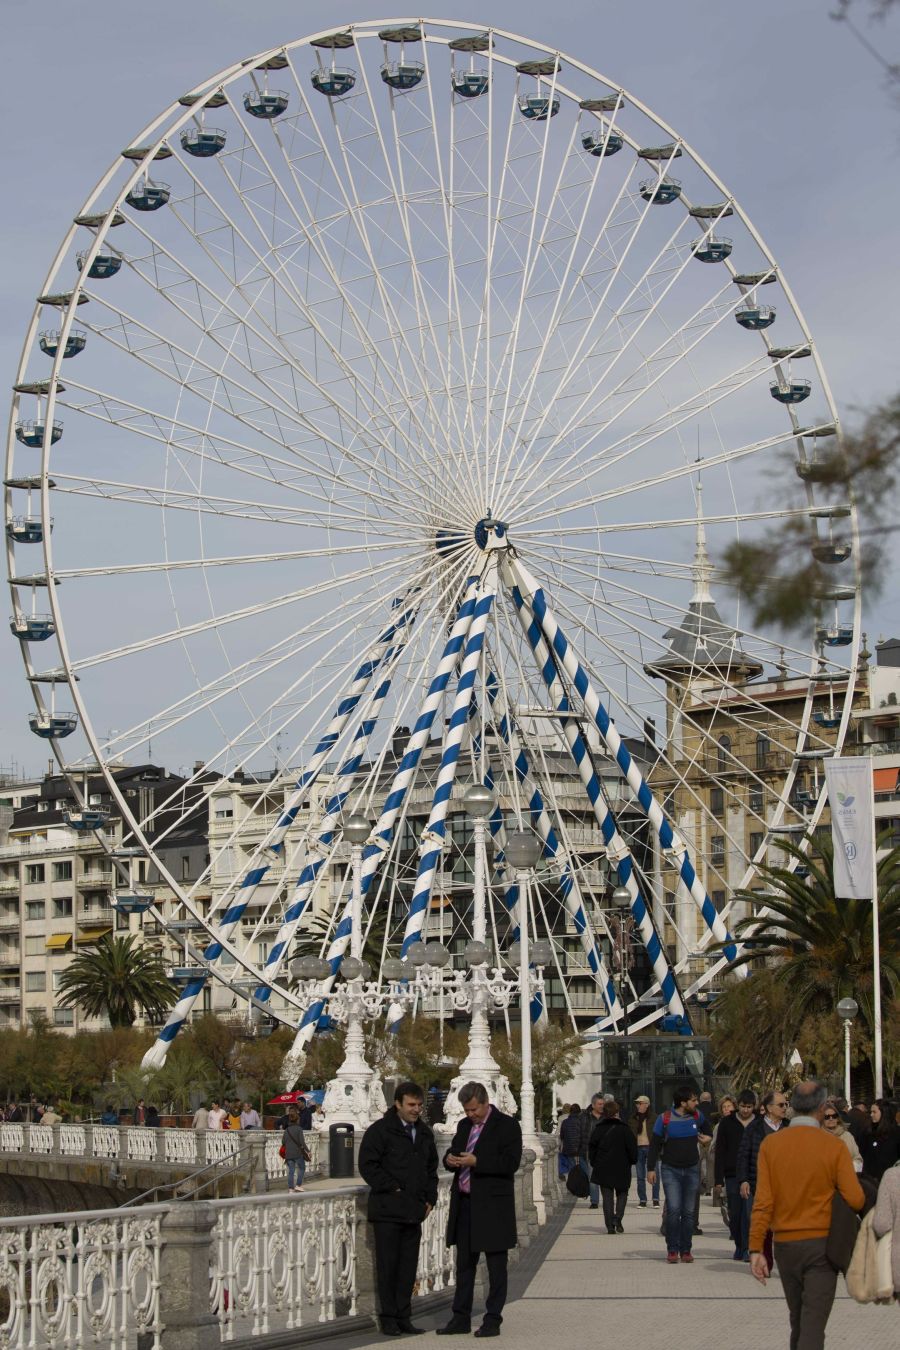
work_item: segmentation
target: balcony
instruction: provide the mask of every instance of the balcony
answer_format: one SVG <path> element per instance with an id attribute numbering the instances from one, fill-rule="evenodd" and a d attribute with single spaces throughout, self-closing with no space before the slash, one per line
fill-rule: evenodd
<path id="1" fill-rule="evenodd" d="M 80 891 L 109 890 L 113 884 L 114 874 L 112 870 L 106 871 L 98 869 L 92 869 L 81 874 L 75 879 L 76 888 Z"/>
<path id="2" fill-rule="evenodd" d="M 18 970 L 21 964 L 21 956 L 18 948 L 0 951 L 0 971 L 13 969 Z"/>
<path id="3" fill-rule="evenodd" d="M 117 911 L 110 905 L 94 906 L 79 905 L 77 909 L 77 923 L 79 927 L 101 927 L 114 926 Z"/>
<path id="4" fill-rule="evenodd" d="M 19 985 L 4 984 L 6 985 L 0 985 L 0 1005 L 13 1004 L 19 1004 L 21 1001 L 21 990 Z"/>
<path id="5" fill-rule="evenodd" d="M 20 888 L 20 882 L 17 876 L 12 878 L 0 878 L 0 896 L 18 895 Z"/>
<path id="6" fill-rule="evenodd" d="M 8 911 L 0 914 L 0 931 L 8 931 L 12 929 L 18 929 L 21 922 L 18 909 L 14 911 Z"/>

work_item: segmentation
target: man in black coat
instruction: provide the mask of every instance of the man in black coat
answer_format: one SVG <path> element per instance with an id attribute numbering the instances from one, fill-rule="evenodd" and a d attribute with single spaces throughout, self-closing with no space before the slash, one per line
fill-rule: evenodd
<path id="1" fill-rule="evenodd" d="M 432 1130 L 420 1117 L 425 1100 L 421 1087 L 409 1081 L 397 1084 L 392 1107 L 366 1130 L 361 1142 L 358 1162 L 359 1172 L 370 1187 L 367 1218 L 373 1224 L 381 1329 L 385 1335 L 417 1334 L 423 1329 L 414 1327 L 411 1320 L 411 1299 L 416 1276 L 422 1225 L 438 1198 L 438 1158 Z"/>
<path id="2" fill-rule="evenodd" d="M 469 1334 L 476 1272 L 480 1253 L 484 1253 L 489 1277 L 489 1289 L 483 1323 L 475 1333 L 476 1337 L 499 1336 L 507 1290 L 508 1250 L 517 1245 L 514 1187 L 514 1176 L 521 1163 L 522 1139 L 520 1124 L 490 1104 L 486 1088 L 479 1082 L 468 1082 L 457 1095 L 465 1113 L 443 1162 L 453 1173 L 446 1244 L 457 1246 L 456 1282 L 451 1321 L 437 1332 L 442 1335 Z"/>

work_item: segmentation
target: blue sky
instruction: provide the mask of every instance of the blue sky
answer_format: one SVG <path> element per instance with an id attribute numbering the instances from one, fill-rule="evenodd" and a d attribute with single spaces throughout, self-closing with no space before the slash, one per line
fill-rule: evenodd
<path id="1" fill-rule="evenodd" d="M 686 138 L 731 188 L 778 259 L 814 334 L 838 401 L 845 413 L 892 395 L 898 386 L 900 271 L 896 264 L 896 223 L 900 209 L 900 113 L 884 87 L 880 69 L 846 29 L 828 19 L 829 0 L 719 0 L 715 3 L 634 0 L 628 5 L 566 1 L 554 6 L 500 1 L 449 8 L 441 16 L 494 24 L 576 54 L 631 91 Z M 380 5 L 291 4 L 267 0 L 249 6 L 241 0 L 154 0 L 153 4 L 5 0 L 2 29 L 8 60 L 0 95 L 4 121 L 5 196 L 0 357 L 10 385 L 33 302 L 68 224 L 94 182 L 144 125 L 174 97 L 234 60 L 319 29 L 371 16 L 388 17 Z M 0 647 L 6 715 L 0 761 L 39 770 L 47 755 L 24 727 L 31 704 L 14 639 Z M 866 613 L 870 637 L 900 631 L 900 595 L 892 587 Z M 900 14 L 867 32 L 896 60 L 900 51 Z"/>

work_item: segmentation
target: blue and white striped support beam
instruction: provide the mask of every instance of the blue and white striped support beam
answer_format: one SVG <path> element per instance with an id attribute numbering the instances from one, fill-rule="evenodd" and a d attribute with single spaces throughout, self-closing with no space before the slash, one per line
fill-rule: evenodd
<path id="1" fill-rule="evenodd" d="M 584 668 L 549 608 L 545 594 L 533 576 L 516 560 L 510 564 L 521 595 L 526 597 L 542 635 L 583 701 L 586 712 L 598 728 L 608 748 L 658 836 L 663 854 L 677 869 L 680 879 L 692 897 L 715 942 L 721 944 L 727 960 L 732 961 L 737 957 L 737 947 L 711 900 L 692 863 L 686 842 L 676 833 L 639 769 L 590 681 Z"/>
<path id="2" fill-rule="evenodd" d="M 638 885 L 631 853 L 620 833 L 593 768 L 588 749 L 580 733 L 569 716 L 570 706 L 556 666 L 539 625 L 526 603 L 520 584 L 517 565 L 510 563 L 504 576 L 510 585 L 520 621 L 556 710 L 561 714 L 561 729 L 576 765 L 604 839 L 608 858 L 615 864 L 619 883 L 628 890 L 632 915 L 650 960 L 653 972 L 669 1012 L 683 1017 L 686 1013 L 673 973 L 654 927 L 647 905 Z"/>
<path id="3" fill-rule="evenodd" d="M 576 878 L 573 874 L 545 805 L 542 795 L 534 780 L 526 753 L 521 745 L 516 725 L 508 710 L 503 711 L 497 727 L 502 738 L 510 750 L 516 775 L 528 797 L 528 805 L 534 827 L 542 840 L 544 857 L 561 864 L 559 879 L 560 892 L 577 932 L 590 969 L 600 987 L 610 1016 L 614 1024 L 623 1016 L 623 1009 L 613 980 L 594 937 Z M 497 700 L 498 686 L 496 678 L 489 675 L 487 681 L 489 698 L 493 706 Z"/>
<path id="4" fill-rule="evenodd" d="M 441 860 L 446 836 L 446 819 L 464 737 L 468 725 L 478 667 L 482 657 L 486 627 L 496 592 L 496 567 L 491 567 L 491 581 L 485 581 L 479 589 L 474 613 L 468 635 L 448 727 L 445 734 L 442 755 L 428 820 L 421 839 L 419 864 L 401 949 L 401 959 L 407 957 L 413 945 L 421 940 L 433 889 L 436 872 Z M 388 1030 L 395 1030 L 402 1017 L 402 1010 L 394 1004 L 388 1012 Z"/>
<path id="5" fill-rule="evenodd" d="M 203 959 L 207 966 L 215 965 L 223 953 L 223 943 L 230 940 L 255 892 L 284 848 L 285 838 L 300 809 L 305 796 L 318 777 L 377 669 L 391 660 L 397 647 L 405 644 L 419 605 L 417 586 L 394 601 L 391 608 L 401 610 L 379 636 L 355 673 L 347 692 L 340 700 L 334 716 L 316 746 L 308 765 L 298 779 L 294 789 L 264 847 L 258 851 L 242 880 L 231 903 L 219 919 L 213 939 L 204 950 Z M 142 1065 L 146 1068 L 163 1066 L 170 1045 L 190 1015 L 205 984 L 205 978 L 190 981 L 183 989 L 155 1043 L 144 1055 Z M 267 853 L 270 861 L 263 861 Z"/>
<path id="6" fill-rule="evenodd" d="M 466 591 L 422 707 L 372 835 L 372 842 L 365 846 L 363 854 L 361 887 L 364 900 L 383 860 L 390 848 L 394 829 L 410 786 L 415 778 L 423 749 L 427 746 L 436 714 L 442 703 L 448 683 L 456 667 L 473 619 L 478 591 L 478 578 L 473 577 L 468 580 Z M 303 1016 L 290 1055 L 295 1056 L 303 1053 L 323 1012 L 326 1000 L 349 944 L 351 903 L 348 899 L 327 955 L 333 973 L 320 984 L 320 996 Z"/>

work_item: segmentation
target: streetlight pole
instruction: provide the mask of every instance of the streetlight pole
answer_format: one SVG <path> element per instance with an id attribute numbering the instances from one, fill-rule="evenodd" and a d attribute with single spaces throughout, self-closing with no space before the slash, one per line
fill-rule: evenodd
<path id="1" fill-rule="evenodd" d="M 505 853 L 515 870 L 519 897 L 519 981 L 522 1080 L 520 1095 L 520 1114 L 523 1136 L 528 1142 L 536 1136 L 535 1114 L 535 1099 L 533 1079 L 530 1004 L 531 987 L 529 945 L 529 890 L 530 874 L 540 855 L 542 845 L 535 834 L 525 831 L 516 831 L 508 834 Z"/>
<path id="2" fill-rule="evenodd" d="M 323 1108 L 325 1118 L 346 1119 L 348 1115 L 359 1128 L 365 1128 L 384 1108 L 380 1086 L 365 1059 L 363 1021 L 363 999 L 364 985 L 369 973 L 367 965 L 361 958 L 362 946 L 362 885 L 361 876 L 364 845 L 371 832 L 371 823 L 363 816 L 353 814 L 343 822 L 343 838 L 350 844 L 351 862 L 351 914 L 350 955 L 342 961 L 342 972 L 347 984 L 347 1027 L 344 1060 L 334 1079 L 328 1083 Z"/>
<path id="3" fill-rule="evenodd" d="M 836 1010 L 843 1023 L 844 1041 L 844 1096 L 849 1106 L 851 1099 L 851 1025 L 858 1012 L 858 1003 L 850 997 L 839 1000 Z"/>
<path id="4" fill-rule="evenodd" d="M 479 1081 L 487 1088 L 492 1101 L 502 1112 L 515 1113 L 516 1105 L 508 1080 L 503 1075 L 491 1052 L 488 1010 L 489 998 L 487 966 L 490 959 L 490 949 L 487 944 L 486 887 L 486 838 L 487 822 L 495 807 L 494 794 L 484 783 L 472 783 L 463 794 L 464 807 L 473 824 L 474 849 L 472 941 L 467 944 L 465 954 L 471 973 L 472 1005 L 468 1051 L 448 1092 L 447 1104 L 454 1103 L 461 1084 L 470 1081 Z"/>

